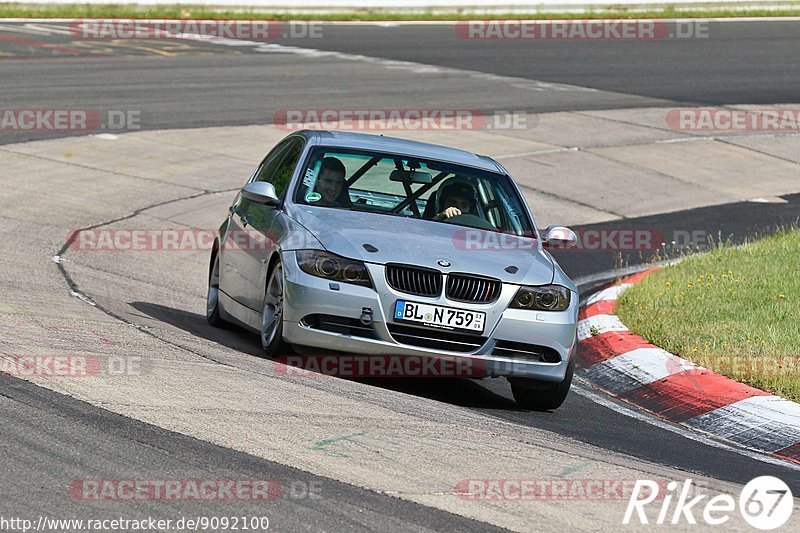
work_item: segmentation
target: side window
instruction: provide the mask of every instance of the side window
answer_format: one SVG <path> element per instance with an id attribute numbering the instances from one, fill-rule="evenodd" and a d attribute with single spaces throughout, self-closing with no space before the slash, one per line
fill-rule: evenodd
<path id="1" fill-rule="evenodd" d="M 254 181 L 265 181 L 273 184 L 278 197 L 282 198 L 288 186 L 303 149 L 303 141 L 298 138 L 292 138 L 276 148 L 273 152 L 268 155 L 257 172 Z"/>
<path id="2" fill-rule="evenodd" d="M 275 169 L 281 160 L 281 157 L 293 139 L 288 139 L 278 145 L 270 151 L 261 163 L 254 174 L 251 181 L 270 181 L 268 178 L 274 174 Z"/>

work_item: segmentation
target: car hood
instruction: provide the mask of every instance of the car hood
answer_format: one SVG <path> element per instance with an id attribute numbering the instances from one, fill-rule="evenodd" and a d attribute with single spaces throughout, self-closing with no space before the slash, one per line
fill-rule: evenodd
<path id="1" fill-rule="evenodd" d="M 465 272 L 494 277 L 506 282 L 533 285 L 549 284 L 553 279 L 554 268 L 551 258 L 542 251 L 535 240 L 425 220 L 341 209 L 293 205 L 287 207 L 287 214 L 311 232 L 328 251 L 339 255 L 372 263 L 400 263 L 432 268 L 445 272 Z M 450 267 L 442 267 L 437 261 L 448 261 Z M 508 273 L 507 267 L 516 267 L 516 273 Z"/>

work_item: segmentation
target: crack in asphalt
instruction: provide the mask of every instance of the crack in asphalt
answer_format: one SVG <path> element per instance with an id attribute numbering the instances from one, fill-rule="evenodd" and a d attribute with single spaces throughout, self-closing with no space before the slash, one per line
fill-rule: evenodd
<path id="1" fill-rule="evenodd" d="M 704 184 L 690 181 L 640 164 L 617 159 L 611 156 L 593 151 L 586 151 L 597 157 L 621 166 L 654 174 L 660 177 L 670 181 L 679 183 L 683 185 L 689 185 L 706 191 L 712 193 L 718 197 L 723 197 L 720 191 L 709 187 Z M 729 196 L 726 198 L 732 201 L 743 200 L 740 198 Z"/>
<path id="2" fill-rule="evenodd" d="M 743 148 L 747 150 L 779 160 L 780 160 L 796 165 L 800 165 L 800 161 L 797 161 L 770 153 L 748 146 L 732 142 L 726 138 L 719 138 L 714 140 L 716 140 L 722 143 L 730 145 L 739 148 Z M 746 138 L 748 136 L 742 136 L 738 138 L 744 137 Z"/>
<path id="3" fill-rule="evenodd" d="M 67 284 L 72 296 L 84 297 L 90 299 L 89 303 L 107 315 L 117 320 L 133 327 L 142 333 L 176 348 L 221 365 L 244 370 L 186 347 L 156 334 L 148 328 L 138 325 L 104 306 L 93 301 L 90 296 L 81 292 L 79 286 L 67 270 L 62 261 L 53 261 Z M 72 232 L 62 246 L 55 255 L 60 258 L 64 257 L 81 232 L 98 228 L 133 218 L 148 210 L 170 204 L 193 199 L 209 195 L 237 191 L 239 187 L 219 190 L 211 190 L 205 189 L 198 193 L 154 203 L 137 209 L 127 215 L 108 220 L 78 229 Z"/>
<path id="4" fill-rule="evenodd" d="M 591 209 L 597 212 L 609 214 L 617 217 L 620 219 L 627 219 L 628 217 L 619 213 L 599 208 L 590 204 L 540 189 L 525 184 L 517 183 L 518 186 L 523 189 L 529 190 L 550 198 L 556 199 L 563 202 L 572 204 Z"/>

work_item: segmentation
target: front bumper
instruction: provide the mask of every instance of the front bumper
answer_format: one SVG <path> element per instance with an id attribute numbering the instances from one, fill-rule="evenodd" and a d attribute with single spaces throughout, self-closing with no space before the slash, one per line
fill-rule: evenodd
<path id="1" fill-rule="evenodd" d="M 500 297 L 492 304 L 471 304 L 451 301 L 442 296 L 435 298 L 418 297 L 396 291 L 386 284 L 383 265 L 367 264 L 375 289 L 344 283 L 337 283 L 307 274 L 299 269 L 294 252 L 286 252 L 282 255 L 285 279 L 283 336 L 287 342 L 297 345 L 357 354 L 394 355 L 407 355 L 431 358 L 468 360 L 484 370 L 486 376 L 516 376 L 556 382 L 563 380 L 569 361 L 575 351 L 578 296 L 574 293 L 569 308 L 562 312 L 540 312 L 507 308 L 519 285 L 504 283 Z M 386 325 L 395 323 L 392 317 L 395 303 L 398 299 L 486 312 L 486 320 L 480 346 L 467 353 L 421 347 L 397 342 Z M 309 315 L 320 314 L 359 319 L 364 308 L 370 309 L 373 317 L 374 338 L 332 332 L 311 328 L 302 320 Z M 555 351 L 560 357 L 560 362 L 546 362 L 514 357 L 491 355 L 501 341 L 522 343 L 545 347 Z"/>

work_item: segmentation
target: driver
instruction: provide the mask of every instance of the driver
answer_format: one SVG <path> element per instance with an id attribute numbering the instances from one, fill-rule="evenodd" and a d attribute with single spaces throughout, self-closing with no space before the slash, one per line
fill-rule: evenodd
<path id="1" fill-rule="evenodd" d="M 431 220 L 440 221 L 463 214 L 477 214 L 476 207 L 476 198 L 474 189 L 469 184 L 461 182 L 456 182 L 443 187 L 439 194 L 440 201 L 439 205 L 440 211 Z"/>
<path id="2" fill-rule="evenodd" d="M 345 187 L 345 180 L 346 170 L 344 164 L 338 159 L 334 157 L 324 157 L 322 161 L 320 172 L 316 182 L 315 190 L 321 197 L 314 205 L 330 207 L 350 207 L 350 202 L 349 195 Z"/>

